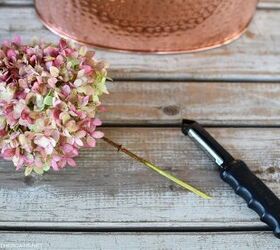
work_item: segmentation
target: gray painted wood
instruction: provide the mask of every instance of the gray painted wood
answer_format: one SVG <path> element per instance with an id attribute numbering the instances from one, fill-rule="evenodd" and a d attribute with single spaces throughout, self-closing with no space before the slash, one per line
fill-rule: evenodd
<path id="1" fill-rule="evenodd" d="M 278 0 L 260 0 L 258 6 L 260 8 L 280 8 L 280 1 Z"/>
<path id="2" fill-rule="evenodd" d="M 187 138 L 180 134 L 179 128 L 125 128 L 116 127 L 104 129 L 106 135 L 123 144 L 142 156 L 147 158 L 212 195 L 213 199 L 209 201 L 203 200 L 183 190 L 111 148 L 102 141 L 95 150 L 83 150 L 78 160 L 79 169 L 68 169 L 58 173 L 51 173 L 42 177 L 32 177 L 24 178 L 22 172 L 15 173 L 11 163 L 0 160 L 0 227 L 8 229 L 12 227 L 25 227 L 88 230 L 99 228 L 108 229 L 130 228 L 151 230 L 153 228 L 185 228 L 189 230 L 222 230 L 226 229 L 241 230 L 258 227 L 260 230 L 266 228 L 255 213 L 248 209 L 243 200 L 234 194 L 229 187 L 219 179 L 217 170 L 207 157 Z M 249 29 L 241 39 L 228 46 L 202 53 L 165 56 L 122 54 L 97 50 L 97 56 L 111 63 L 111 77 L 122 79 L 151 79 L 157 82 L 118 82 L 111 84 L 110 89 L 113 94 L 104 99 L 110 112 L 103 114 L 102 118 L 109 124 L 177 124 L 182 117 L 197 119 L 208 124 L 279 125 L 278 99 L 279 93 L 279 84 L 255 83 L 264 80 L 280 81 L 280 50 L 278 45 L 280 40 L 280 0 L 261 0 L 257 14 Z M 101 233 L 31 232 L 0 231 L 0 249 L 168 249 L 226 249 L 279 249 L 279 240 L 275 239 L 270 232 L 251 232 L 147 233 Z M 209 130 L 237 157 L 244 159 L 255 173 L 280 196 L 279 181 L 279 128 L 213 128 Z M 34 35 L 50 41 L 57 41 L 58 37 L 46 30 L 37 18 L 33 9 L 31 0 L 0 0 L 0 42 L 19 33 L 27 43 Z M 252 83 L 180 82 L 159 82 L 158 79 L 208 79 L 253 81 Z"/>
<path id="3" fill-rule="evenodd" d="M 9 5 L 20 5 L 33 4 L 33 0 L 0 0 L 0 4 L 4 5 L 2 6 Z"/>
<path id="4" fill-rule="evenodd" d="M 149 249 L 150 250 L 166 249 L 183 250 L 187 249 L 196 250 L 206 249 L 217 250 L 231 250 L 246 250 L 250 249 L 255 250 L 274 250 L 280 248 L 280 241 L 274 237 L 271 233 L 265 232 L 239 232 L 195 233 L 59 233 L 37 232 L 3 232 L 0 236 L 0 248 L 15 250 L 19 249 L 26 250 L 36 249 L 41 250 L 51 250 L 55 249 L 64 250 L 78 250 L 100 249 L 107 250 L 134 250 L 138 249 L 143 250 Z"/>
<path id="5" fill-rule="evenodd" d="M 213 200 L 204 200 L 176 186 L 135 161 L 116 151 L 104 142 L 100 142 L 95 150 L 83 150 L 78 160 L 79 168 L 71 169 L 66 169 L 58 173 L 52 172 L 40 178 L 24 178 L 22 172 L 15 173 L 11 163 L 0 160 L 0 226 L 22 226 L 74 228 L 95 228 L 110 227 L 114 228 L 139 227 L 185 227 L 191 229 L 212 228 L 217 227 L 241 229 L 245 227 L 264 226 L 254 212 L 250 210 L 242 199 L 235 195 L 231 188 L 220 180 L 217 169 L 204 153 L 200 151 L 190 139 L 182 135 L 179 128 L 106 128 L 105 132 L 108 137 L 123 144 L 136 153 L 148 159 L 201 189 L 213 196 Z M 257 128 L 210 128 L 213 135 L 235 156 L 245 160 L 253 171 L 280 196 L 279 173 L 279 155 L 280 129 L 272 128 L 261 129 Z"/>
<path id="6" fill-rule="evenodd" d="M 280 10 L 258 10 L 253 22 L 249 29 L 241 39 L 227 46 L 217 49 L 201 53 L 174 55 L 146 55 L 109 52 L 98 50 L 97 57 L 105 60 L 109 62 L 111 66 L 110 74 L 113 78 L 126 79 L 198 79 L 243 80 L 280 80 L 280 47 L 278 46 L 280 39 L 280 31 L 279 27 L 280 19 Z M 17 34 L 21 35 L 25 41 L 29 41 L 35 36 L 42 38 L 48 41 L 55 41 L 59 38 L 46 30 L 37 18 L 32 7 L 14 8 L 5 7 L 7 8 L 0 8 L 0 40 L 10 38 Z"/>
<path id="7" fill-rule="evenodd" d="M 230 124 L 239 125 L 280 125 L 280 113 L 279 109 L 280 101 L 280 85 L 273 83 L 231 83 L 203 82 L 199 83 L 195 82 L 132 82 L 118 81 L 107 83 L 111 94 L 104 96 L 103 102 L 108 111 L 99 115 L 108 124 L 180 124 L 182 118 L 194 119 L 207 124 L 221 124 L 226 125 Z"/>

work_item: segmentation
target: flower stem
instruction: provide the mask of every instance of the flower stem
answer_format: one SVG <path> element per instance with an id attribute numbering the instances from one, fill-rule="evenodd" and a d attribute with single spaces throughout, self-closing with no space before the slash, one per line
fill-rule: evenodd
<path id="1" fill-rule="evenodd" d="M 211 197 L 203 192 L 192 186 L 184 181 L 177 178 L 166 171 L 157 166 L 141 157 L 135 154 L 120 144 L 118 144 L 106 137 L 101 138 L 109 144 L 114 147 L 119 151 L 121 151 L 129 156 L 134 159 L 148 167 L 156 172 L 161 175 L 172 181 L 178 185 L 188 190 L 205 199 L 211 199 Z"/>

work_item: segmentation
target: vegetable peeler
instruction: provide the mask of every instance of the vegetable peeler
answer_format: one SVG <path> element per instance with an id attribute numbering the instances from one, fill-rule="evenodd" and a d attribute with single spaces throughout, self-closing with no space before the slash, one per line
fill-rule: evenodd
<path id="1" fill-rule="evenodd" d="M 200 124 L 195 121 L 184 119 L 182 123 L 182 132 L 190 137 L 204 149 L 215 162 L 219 166 L 220 176 L 222 180 L 229 184 L 237 194 L 243 198 L 247 203 L 249 208 L 253 209 L 260 217 L 261 221 L 266 223 L 273 231 L 276 237 L 280 239 L 280 201 L 278 197 L 252 172 L 243 161 L 236 159 L 219 144 Z"/>

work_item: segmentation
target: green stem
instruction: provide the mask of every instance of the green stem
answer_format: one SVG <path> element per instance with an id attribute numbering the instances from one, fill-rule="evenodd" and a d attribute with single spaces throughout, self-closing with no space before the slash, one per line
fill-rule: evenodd
<path id="1" fill-rule="evenodd" d="M 194 187 L 180 179 L 172 175 L 166 171 L 157 166 L 141 157 L 138 156 L 122 146 L 122 145 L 116 143 L 106 137 L 101 138 L 109 144 L 114 147 L 118 149 L 118 151 L 121 151 L 139 162 L 143 163 L 143 164 L 156 172 L 161 175 L 172 181 L 178 185 L 188 190 L 205 199 L 211 199 L 211 197 L 203 192 Z"/>

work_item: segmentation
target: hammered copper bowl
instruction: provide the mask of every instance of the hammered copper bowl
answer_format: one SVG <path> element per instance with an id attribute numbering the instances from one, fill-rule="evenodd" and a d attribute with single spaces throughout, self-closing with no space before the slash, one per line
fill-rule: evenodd
<path id="1" fill-rule="evenodd" d="M 239 37 L 249 24 L 255 12 L 258 0 L 35 0 L 36 8 L 38 15 L 47 27 L 56 33 L 64 37 L 70 38 L 82 43 L 92 46 L 120 50 L 142 52 L 155 52 L 159 53 L 182 52 L 188 52 L 202 50 L 219 46 L 227 43 Z"/>

